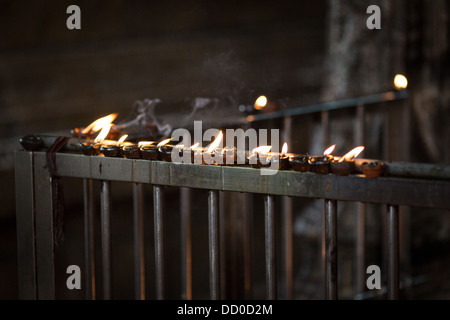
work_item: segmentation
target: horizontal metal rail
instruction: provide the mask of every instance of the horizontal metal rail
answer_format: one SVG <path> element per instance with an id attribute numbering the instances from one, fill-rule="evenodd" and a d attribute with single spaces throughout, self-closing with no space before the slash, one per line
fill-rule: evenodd
<path id="1" fill-rule="evenodd" d="M 341 176 L 330 174 L 325 175 L 281 170 L 273 175 L 261 175 L 259 169 L 240 167 L 221 166 L 190 164 L 178 164 L 160 161 L 136 160 L 121 158 L 93 157 L 75 154 L 57 153 L 56 158 L 56 167 L 60 176 L 103 180 L 130 182 L 225 191 L 235 191 L 242 192 L 335 200 L 410 206 L 419 207 L 450 209 L 450 180 L 411 179 L 392 177 L 369 178 L 359 175 Z M 34 152 L 35 161 L 45 163 L 45 152 Z"/>

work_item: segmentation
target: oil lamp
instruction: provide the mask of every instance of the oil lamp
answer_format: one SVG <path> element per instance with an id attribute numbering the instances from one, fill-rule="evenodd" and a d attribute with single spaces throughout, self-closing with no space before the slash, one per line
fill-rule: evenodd
<path id="1" fill-rule="evenodd" d="M 93 144 L 89 141 L 90 142 L 83 142 L 79 144 L 79 146 L 83 154 L 86 155 L 90 156 L 94 155 L 98 155 L 100 154 L 100 150 L 101 144 L 105 139 L 108 134 L 112 124 L 108 124 L 104 125 L 97 137 L 94 139 L 94 143 Z"/>
<path id="2" fill-rule="evenodd" d="M 354 158 L 356 158 L 364 149 L 365 148 L 361 146 L 353 149 L 349 152 L 339 159 L 337 158 L 333 159 L 333 160 L 330 165 L 331 169 L 331 173 L 338 175 L 348 175 L 353 173 L 357 170 L 356 169 Z"/>
<path id="3" fill-rule="evenodd" d="M 100 148 L 100 152 L 106 157 L 122 157 L 122 147 L 123 143 L 128 136 L 129 135 L 123 135 L 117 142 L 116 144 L 103 144 Z"/>
<path id="4" fill-rule="evenodd" d="M 321 156 L 310 156 L 308 159 L 308 163 L 310 167 L 310 171 L 315 173 L 324 174 L 328 174 L 330 171 L 330 163 L 332 162 L 333 158 L 334 157 L 330 154 L 334 151 L 335 147 L 335 144 L 324 151 L 324 154 Z"/>
<path id="5" fill-rule="evenodd" d="M 138 148 L 139 146 L 141 156 L 143 159 L 150 160 L 158 160 L 158 147 L 154 145 L 156 143 L 152 141 L 144 141 L 138 143 Z"/>
<path id="6" fill-rule="evenodd" d="M 252 154 L 248 157 L 249 163 L 253 168 L 259 168 L 271 166 L 270 165 L 269 153 L 272 147 L 270 146 L 261 146 L 252 150 Z"/>
<path id="7" fill-rule="evenodd" d="M 361 170 L 362 172 L 366 177 L 373 178 L 379 177 L 385 173 L 385 163 L 376 161 L 372 161 L 368 162 L 366 161 L 361 164 Z"/>

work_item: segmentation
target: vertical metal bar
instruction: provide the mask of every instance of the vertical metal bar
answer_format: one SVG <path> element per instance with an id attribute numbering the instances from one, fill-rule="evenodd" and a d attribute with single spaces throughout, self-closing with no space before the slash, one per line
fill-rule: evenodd
<path id="1" fill-rule="evenodd" d="M 95 300 L 96 296 L 95 287 L 95 254 L 94 233 L 93 200 L 93 179 L 83 179 L 83 187 L 84 209 L 84 243 L 85 271 L 86 269 L 85 282 L 86 290 L 85 292 L 87 300 Z"/>
<path id="2" fill-rule="evenodd" d="M 388 205 L 387 208 L 387 250 L 388 278 L 387 276 L 388 284 L 388 299 L 393 300 L 398 299 L 399 295 L 399 227 L 399 207 L 395 205 Z"/>
<path id="3" fill-rule="evenodd" d="M 180 213 L 181 217 L 180 221 L 181 241 L 181 289 L 182 299 L 191 300 L 192 298 L 192 263 L 191 240 L 191 189 L 187 188 L 180 188 Z"/>
<path id="4" fill-rule="evenodd" d="M 155 260 L 156 268 L 155 266 L 156 278 L 156 298 L 160 300 L 164 299 L 164 186 L 155 185 L 153 187 L 154 209 L 154 226 L 155 248 Z"/>
<path id="5" fill-rule="evenodd" d="M 134 240 L 134 266 L 135 270 L 134 274 L 135 284 L 135 300 L 145 300 L 145 270 L 144 239 L 144 226 L 143 203 L 143 185 L 139 183 L 133 183 L 133 218 Z"/>
<path id="6" fill-rule="evenodd" d="M 325 249 L 326 271 L 326 300 L 338 300 L 338 282 L 337 259 L 338 250 L 337 245 L 337 200 L 325 200 Z"/>
<path id="7" fill-rule="evenodd" d="M 36 267 L 35 244 L 35 218 L 34 214 L 35 210 L 34 205 L 33 152 L 19 151 L 15 153 L 15 177 L 16 199 L 16 216 L 17 238 L 18 270 L 19 299 L 26 300 L 36 299 Z"/>
<path id="8" fill-rule="evenodd" d="M 283 203 L 283 217 L 284 251 L 283 249 L 284 256 L 283 263 L 284 261 L 285 285 L 285 298 L 290 301 L 293 297 L 293 231 L 292 202 L 292 197 L 286 197 L 282 197 Z"/>
<path id="9" fill-rule="evenodd" d="M 101 226 L 102 248 L 102 260 L 103 282 L 103 299 L 107 300 L 111 299 L 112 291 L 112 281 L 111 258 L 111 225 L 110 227 L 111 219 L 111 181 L 102 181 L 101 196 Z"/>
<path id="10" fill-rule="evenodd" d="M 365 290 L 365 275 L 366 277 L 365 268 L 365 209 L 365 205 L 362 203 L 357 203 L 358 206 L 356 220 L 356 261 L 356 294 L 362 294 Z"/>
<path id="11" fill-rule="evenodd" d="M 282 207 L 283 217 L 282 221 L 283 229 L 283 240 L 282 244 L 283 248 L 283 253 L 284 289 L 285 298 L 290 301 L 293 297 L 293 253 L 293 232 L 292 228 L 293 220 L 292 214 L 293 210 L 292 198 L 284 196 L 282 199 Z M 283 140 L 291 146 L 292 121 L 292 117 L 285 117 L 283 125 Z"/>
<path id="12" fill-rule="evenodd" d="M 219 223 L 218 200 L 218 191 L 210 190 L 208 192 L 208 219 L 209 241 L 209 258 L 210 280 L 210 296 L 211 300 L 216 300 L 220 299 L 220 272 L 219 268 L 220 264 L 219 239 Z"/>
<path id="13" fill-rule="evenodd" d="M 34 158 L 34 181 L 35 203 L 35 225 L 36 249 L 37 293 L 37 298 L 46 300 L 55 298 L 55 279 L 54 256 L 54 228 L 53 219 L 54 213 L 53 198 L 54 194 L 52 178 L 49 171 L 45 154 L 42 154 Z"/>
<path id="14" fill-rule="evenodd" d="M 275 227 L 274 204 L 274 195 L 267 195 L 264 197 L 265 203 L 265 252 L 266 274 L 266 300 L 273 300 L 277 299 L 277 280 L 276 263 L 275 240 Z"/>
<path id="15" fill-rule="evenodd" d="M 355 239 L 356 255 L 356 294 L 360 294 L 364 292 L 365 284 L 365 249 L 364 251 L 365 243 L 365 205 L 362 203 L 357 203 L 356 224 L 356 235 Z M 365 129 L 365 119 L 364 106 L 359 104 L 356 108 L 357 114 L 356 139 L 356 145 L 364 145 L 365 135 L 364 133 Z"/>
<path id="16" fill-rule="evenodd" d="M 244 196 L 244 232 L 243 236 L 244 256 L 244 296 L 246 300 L 251 299 L 252 297 L 252 258 L 253 218 L 253 198 L 252 194 L 246 193 Z"/>
<path id="17" fill-rule="evenodd" d="M 326 258 L 325 251 L 326 253 L 325 224 L 325 210 L 324 210 L 322 220 L 323 227 L 321 247 L 322 255 L 322 262 L 321 266 L 322 276 L 322 283 L 324 295 L 323 298 L 326 298 L 327 287 L 326 278 L 327 278 L 326 273 Z M 322 140 L 323 149 L 329 145 L 329 111 L 321 111 L 321 116 Z M 326 200 L 325 203 L 326 206 Z"/>

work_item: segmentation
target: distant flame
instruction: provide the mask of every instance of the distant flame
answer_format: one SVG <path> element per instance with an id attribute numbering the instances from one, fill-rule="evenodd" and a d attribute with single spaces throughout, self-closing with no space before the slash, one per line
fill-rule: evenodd
<path id="1" fill-rule="evenodd" d="M 101 143 L 107 136 L 112 126 L 112 124 L 108 123 L 110 124 L 106 124 L 98 135 L 95 139 L 94 142 L 97 143 Z"/>
<path id="2" fill-rule="evenodd" d="M 267 154 L 271 151 L 272 147 L 273 146 L 259 146 L 261 147 L 254 148 L 252 152 L 254 154 L 258 153 L 259 154 Z"/>
<path id="3" fill-rule="evenodd" d="M 406 77 L 405 76 L 401 74 L 397 74 L 394 79 L 394 84 L 397 90 L 406 89 L 408 85 L 408 81 Z"/>
<path id="4" fill-rule="evenodd" d="M 172 140 L 170 139 L 172 138 L 167 138 L 169 139 L 166 139 L 157 144 L 157 147 L 160 147 L 165 145 Z"/>
<path id="5" fill-rule="evenodd" d="M 110 124 L 114 121 L 118 114 L 116 113 L 114 113 L 109 115 L 98 119 L 93 122 L 83 129 L 82 132 L 84 134 L 91 132 L 96 132 L 100 130 L 105 126 L 108 124 Z"/>
<path id="6" fill-rule="evenodd" d="M 324 155 L 326 156 L 331 154 L 335 149 L 336 145 L 333 145 L 331 146 L 327 149 L 324 151 Z"/>
<path id="7" fill-rule="evenodd" d="M 138 141 L 138 146 L 139 148 L 143 146 L 147 146 L 151 145 L 155 143 L 154 141 L 140 141 L 139 143 Z"/>
<path id="8" fill-rule="evenodd" d="M 266 97 L 265 96 L 261 96 L 255 101 L 254 106 L 254 107 L 256 110 L 260 110 L 262 109 L 266 106 L 268 101 Z"/>
<path id="9" fill-rule="evenodd" d="M 123 135 L 119 140 L 118 140 L 116 145 L 119 146 L 121 146 L 128 136 L 128 134 Z"/>
<path id="10" fill-rule="evenodd" d="M 209 153 L 216 149 L 220 144 L 223 138 L 223 134 L 221 130 L 215 140 L 211 143 L 207 150 L 208 154 Z"/>
<path id="11" fill-rule="evenodd" d="M 357 157 L 364 149 L 363 145 L 355 148 L 343 156 L 339 161 L 340 162 L 346 161 L 350 161 Z"/>
<path id="12" fill-rule="evenodd" d="M 287 153 L 288 151 L 288 146 L 286 142 L 285 142 L 282 148 L 282 152 L 281 152 L 283 155 Z"/>
<path id="13" fill-rule="evenodd" d="M 199 146 L 199 143 L 196 143 L 189 148 L 190 149 L 192 150 L 195 149 Z"/>

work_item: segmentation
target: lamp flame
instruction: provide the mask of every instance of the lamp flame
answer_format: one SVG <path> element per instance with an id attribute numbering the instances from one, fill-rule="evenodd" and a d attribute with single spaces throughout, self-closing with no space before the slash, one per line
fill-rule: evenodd
<path id="1" fill-rule="evenodd" d="M 265 96 L 261 96 L 255 101 L 254 106 L 254 108 L 257 110 L 261 110 L 266 106 L 268 101 L 266 97 Z"/>
<path id="2" fill-rule="evenodd" d="M 151 145 L 155 143 L 154 141 L 140 141 L 139 143 L 138 141 L 138 146 L 139 148 L 143 146 L 147 146 Z"/>
<path id="3" fill-rule="evenodd" d="M 254 154 L 258 153 L 259 154 L 268 154 L 271 150 L 272 146 L 259 146 L 261 147 L 254 148 L 252 152 Z"/>
<path id="4" fill-rule="evenodd" d="M 394 79 L 394 83 L 395 87 L 397 90 L 406 89 L 408 85 L 408 81 L 406 77 L 405 76 L 401 74 L 397 74 Z"/>
<path id="5" fill-rule="evenodd" d="M 170 139 L 172 138 L 167 138 L 169 139 L 166 139 L 157 144 L 157 146 L 158 148 L 165 145 L 172 140 Z"/>
<path id="6" fill-rule="evenodd" d="M 283 144 L 282 151 L 282 155 L 286 154 L 288 151 L 288 146 L 286 142 Z"/>
<path id="7" fill-rule="evenodd" d="M 195 149 L 199 146 L 199 143 L 196 143 L 189 148 L 190 149 L 192 150 Z"/>
<path id="8" fill-rule="evenodd" d="M 108 124 L 110 124 L 114 121 L 118 114 L 114 113 L 98 119 L 93 122 L 83 129 L 81 133 L 86 134 L 92 131 L 92 132 L 96 132 L 100 130 L 105 126 Z"/>
<path id="9" fill-rule="evenodd" d="M 357 157 L 364 149 L 364 146 L 360 146 L 355 148 L 343 156 L 339 161 L 340 162 L 346 161 L 350 161 Z"/>
<path id="10" fill-rule="evenodd" d="M 221 130 L 215 140 L 211 143 L 207 150 L 208 154 L 209 153 L 216 149 L 220 144 L 223 138 L 223 134 Z"/>
<path id="11" fill-rule="evenodd" d="M 336 145 L 333 145 L 331 146 L 327 149 L 325 150 L 323 154 L 326 156 L 332 154 L 335 149 Z"/>
<path id="12" fill-rule="evenodd" d="M 128 136 L 128 134 L 123 135 L 119 140 L 118 140 L 116 145 L 119 146 L 121 146 Z"/>
<path id="13" fill-rule="evenodd" d="M 109 123 L 104 126 L 98 135 L 95 139 L 94 142 L 97 143 L 101 143 L 107 136 L 112 126 L 113 125 Z"/>

